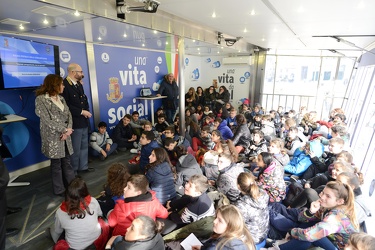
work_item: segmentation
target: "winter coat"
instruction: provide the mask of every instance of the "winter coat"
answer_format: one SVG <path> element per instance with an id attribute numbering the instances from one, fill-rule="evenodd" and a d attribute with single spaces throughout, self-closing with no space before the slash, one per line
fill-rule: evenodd
<path id="1" fill-rule="evenodd" d="M 167 96 L 167 98 L 162 99 L 162 102 L 164 109 L 169 110 L 175 110 L 179 107 L 178 103 L 179 103 L 178 95 L 179 97 L 179 87 L 178 87 L 176 82 L 174 80 L 171 84 L 166 81 L 166 79 L 163 79 L 162 83 L 161 81 L 160 87 L 157 93 L 163 96 Z"/>
<path id="2" fill-rule="evenodd" d="M 249 128 L 248 129 L 247 124 L 242 124 L 238 126 L 237 127 L 237 128 L 232 140 L 233 140 L 233 144 L 236 146 L 241 146 L 245 148 L 247 148 L 250 146 L 251 136 Z"/>
<path id="3" fill-rule="evenodd" d="M 224 104 L 229 102 L 230 96 L 230 94 L 228 90 L 224 91 L 224 92 L 220 94 L 221 93 L 217 93 L 217 95 L 216 99 L 218 100 L 222 100 Z"/>
<path id="4" fill-rule="evenodd" d="M 269 136 L 267 137 L 275 138 L 276 136 L 275 127 L 273 122 L 271 121 L 264 121 L 262 122 L 262 126 L 261 130 L 264 134 L 264 136 Z"/>
<path id="5" fill-rule="evenodd" d="M 129 143 L 129 141 L 132 137 L 134 133 L 133 134 L 133 130 L 130 124 L 129 124 L 126 126 L 124 126 L 123 122 L 121 119 L 114 129 L 112 136 L 113 137 L 113 141 L 119 145 L 121 148 L 125 143 Z"/>
<path id="6" fill-rule="evenodd" d="M 114 228 L 112 235 L 125 235 L 127 229 L 135 218 L 140 215 L 146 215 L 150 217 L 155 220 L 157 218 L 162 218 L 164 219 L 168 217 L 168 211 L 157 199 L 154 191 L 150 190 L 150 191 L 135 197 L 126 198 L 123 200 L 117 200 L 114 208 L 108 217 L 108 223 L 110 227 Z"/>
<path id="7" fill-rule="evenodd" d="M 301 176 L 307 169 L 311 164 L 312 164 L 310 156 L 303 150 L 302 152 L 301 148 L 298 148 L 295 152 L 292 159 L 291 160 L 285 167 L 284 165 L 284 171 L 291 174 Z M 322 155 L 324 151 L 324 146 L 317 140 L 315 140 L 310 142 L 310 150 L 314 153 L 316 157 L 320 158 Z"/>
<path id="8" fill-rule="evenodd" d="M 314 226 L 303 229 L 304 228 L 295 228 L 291 230 L 291 235 L 295 238 L 299 240 L 313 242 L 323 238 L 329 236 L 330 241 L 339 249 L 344 249 L 345 245 L 349 242 L 349 238 L 351 234 L 357 232 L 346 213 L 343 209 L 334 208 L 330 210 L 327 210 L 321 207 L 315 214 L 310 214 L 308 210 L 303 211 L 299 214 L 298 221 L 303 222 L 318 221 Z"/>
<path id="9" fill-rule="evenodd" d="M 148 169 L 146 173 L 146 176 L 149 182 L 150 188 L 151 190 L 155 191 L 157 199 L 164 205 L 167 201 L 172 199 L 176 197 L 176 192 L 174 182 L 174 177 L 170 166 L 168 162 L 164 162 L 160 164 Z"/>
<path id="10" fill-rule="evenodd" d="M 222 248 L 222 250 L 248 250 L 248 248 L 244 242 L 240 239 L 235 238 L 235 239 L 232 240 L 226 243 Z M 218 239 L 211 239 L 204 243 L 204 244 L 201 248 L 201 250 L 216 250 L 218 249 L 217 246 L 220 241 L 220 238 L 216 238 Z"/>
<path id="11" fill-rule="evenodd" d="M 277 163 L 278 162 L 273 161 L 264 171 L 263 173 L 258 176 L 258 181 L 257 179 L 258 186 L 264 190 L 268 193 L 270 199 L 268 200 L 271 202 L 279 202 L 283 200 L 285 198 L 286 194 L 286 186 L 283 178 L 284 174 L 284 167 Z"/>
<path id="12" fill-rule="evenodd" d="M 269 217 L 268 204 L 269 198 L 268 194 L 264 191 L 260 189 L 260 195 L 258 199 L 259 200 L 255 200 L 248 195 L 240 194 L 240 199 L 236 201 L 234 205 L 240 210 L 244 218 L 244 221 L 252 236 L 255 244 L 262 242 L 267 236 L 269 228 Z"/>
<path id="13" fill-rule="evenodd" d="M 274 154 L 273 157 L 277 163 L 281 165 L 282 166 L 283 166 L 287 165 L 290 161 L 290 159 L 288 155 L 286 154 L 281 153 L 279 154 Z"/>
<path id="14" fill-rule="evenodd" d="M 254 143 L 252 140 L 250 143 L 250 147 L 253 146 L 257 147 L 254 149 L 250 149 L 249 156 L 254 157 L 261 153 L 262 152 L 266 152 L 268 151 L 267 147 L 267 143 L 265 139 L 260 139 L 262 140 L 258 143 Z"/>
<path id="15" fill-rule="evenodd" d="M 238 199 L 240 192 L 237 187 L 237 178 L 240 173 L 244 172 L 244 168 L 243 168 L 242 164 L 240 164 L 232 163 L 231 165 L 221 170 L 217 180 L 216 183 L 218 191 L 226 195 L 228 199 L 232 202 L 236 201 Z"/>
<path id="16" fill-rule="evenodd" d="M 116 244 L 115 242 L 114 244 L 114 249 L 117 250 L 163 250 L 165 249 L 164 245 L 164 241 L 162 237 L 159 233 L 156 233 L 153 237 L 143 240 L 131 241 L 126 241 L 123 236 L 118 236 L 124 239 Z"/>
<path id="17" fill-rule="evenodd" d="M 73 149 L 72 145 L 71 136 L 68 136 L 66 140 L 61 140 L 60 136 L 64 133 L 67 128 L 72 128 L 72 117 L 66 102 L 62 96 L 58 95 L 58 97 L 63 105 L 65 110 L 61 110 L 51 99 L 48 94 L 37 96 L 35 102 L 35 112 L 38 117 L 40 117 L 40 132 L 42 145 L 41 148 L 41 152 L 47 157 L 53 159 L 59 159 L 65 157 L 65 145 L 66 143 L 69 155 L 73 155 Z"/>
<path id="18" fill-rule="evenodd" d="M 223 120 L 219 125 L 217 129 L 220 131 L 222 136 L 224 140 L 231 139 L 233 137 L 233 133 L 231 129 L 228 127 L 227 122 L 226 120 Z"/>
<path id="19" fill-rule="evenodd" d="M 151 154 L 153 150 L 153 149 L 158 148 L 160 147 L 156 140 L 152 141 L 149 144 L 142 146 L 141 150 L 140 161 L 140 167 L 142 171 L 143 173 L 145 169 L 145 167 L 149 162 L 149 157 Z"/>
<path id="20" fill-rule="evenodd" d="M 195 158 L 195 157 L 190 154 L 185 154 L 187 155 L 182 155 L 178 160 L 176 166 L 177 178 L 176 182 L 176 186 L 184 186 L 185 183 L 189 180 L 192 175 L 198 174 L 202 175 L 203 174 L 201 169 Z"/>

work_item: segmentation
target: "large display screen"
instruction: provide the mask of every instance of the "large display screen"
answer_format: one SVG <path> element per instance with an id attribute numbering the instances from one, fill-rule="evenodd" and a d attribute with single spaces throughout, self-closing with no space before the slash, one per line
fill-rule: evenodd
<path id="1" fill-rule="evenodd" d="M 59 74 L 59 55 L 58 46 L 38 42 L 10 37 L 0 36 L 0 60 L 1 64 L 0 71 L 0 89 L 34 88 L 40 86 L 43 82 L 44 78 L 49 74 Z"/>

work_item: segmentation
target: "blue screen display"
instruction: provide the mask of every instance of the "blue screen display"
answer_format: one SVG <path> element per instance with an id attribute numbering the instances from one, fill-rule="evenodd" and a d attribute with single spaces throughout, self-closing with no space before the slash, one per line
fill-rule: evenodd
<path id="1" fill-rule="evenodd" d="M 55 74 L 59 72 L 58 57 L 58 47 L 53 45 L 31 41 L 8 37 L 0 36 L 0 53 L 2 77 L 2 89 L 29 88 L 41 86 L 45 77 L 49 74 Z"/>

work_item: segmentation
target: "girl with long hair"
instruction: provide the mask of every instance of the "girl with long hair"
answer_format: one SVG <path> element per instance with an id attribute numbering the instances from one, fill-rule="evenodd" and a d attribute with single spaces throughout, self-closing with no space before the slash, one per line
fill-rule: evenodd
<path id="1" fill-rule="evenodd" d="M 188 107 L 195 107 L 197 104 L 197 99 L 198 99 L 194 88 L 192 87 L 190 87 L 188 91 L 185 95 L 185 106 Z"/>
<path id="2" fill-rule="evenodd" d="M 256 245 L 262 242 L 267 238 L 267 234 L 269 229 L 269 220 L 268 203 L 269 197 L 267 193 L 263 190 L 259 188 L 256 182 L 256 179 L 252 173 L 244 172 L 239 174 L 237 181 L 238 187 L 241 192 L 239 200 L 236 201 L 234 205 L 239 209 L 241 213 L 244 218 L 244 221 L 252 236 Z"/>
<path id="3" fill-rule="evenodd" d="M 232 205 L 224 205 L 217 209 L 213 227 L 214 232 L 210 239 L 201 246 L 192 246 L 194 250 L 200 249 L 201 250 L 255 250 L 254 242 L 251 234 L 244 222 L 243 217 L 239 209 Z"/>
<path id="4" fill-rule="evenodd" d="M 96 247 L 98 243 L 104 247 L 109 232 L 107 231 L 106 235 L 102 234 L 100 223 L 98 220 L 99 216 L 103 215 L 97 200 L 89 194 L 85 181 L 78 177 L 71 181 L 68 187 L 65 195 L 65 199 L 60 206 L 55 215 L 55 221 L 54 225 L 50 230 L 51 235 L 53 240 L 57 243 L 56 246 L 60 246 L 67 243 L 69 248 L 76 249 L 83 249 L 95 243 Z M 65 239 L 62 239 L 61 233 L 65 232 Z"/>
<path id="5" fill-rule="evenodd" d="M 196 103 L 197 105 L 201 105 L 203 107 L 205 104 L 205 97 L 204 92 L 202 87 L 198 86 L 196 89 L 197 102 Z"/>
<path id="6" fill-rule="evenodd" d="M 98 199 L 100 206 L 104 216 L 106 217 L 109 211 L 114 208 L 115 204 L 118 199 L 123 199 L 123 191 L 125 187 L 130 176 L 129 168 L 123 164 L 119 162 L 112 164 L 109 168 L 107 172 L 107 181 L 104 187 L 104 191 L 101 192 L 101 196 Z"/>
<path id="7" fill-rule="evenodd" d="M 176 198 L 176 192 L 174 182 L 175 170 L 170 162 L 169 157 L 165 149 L 161 148 L 155 148 L 149 157 L 149 163 L 146 167 L 146 176 L 149 182 L 150 189 L 155 191 L 157 197 L 161 204 L 165 205 L 167 201 L 171 200 Z"/>
<path id="8" fill-rule="evenodd" d="M 282 166 L 276 162 L 271 153 L 265 152 L 261 152 L 257 157 L 257 165 L 260 169 L 257 180 L 258 186 L 264 190 L 268 193 L 270 202 L 280 202 L 285 198 L 286 194 L 286 186 L 283 178 L 284 172 L 283 166 Z"/>
<path id="9" fill-rule="evenodd" d="M 357 232 L 359 227 L 354 206 L 354 194 L 350 186 L 337 181 L 328 182 L 324 190 L 318 195 L 320 196 L 319 200 L 312 202 L 310 208 L 301 212 L 299 216 L 299 221 L 304 222 L 318 221 L 314 226 L 303 229 L 304 228 L 295 228 L 291 230 L 291 240 L 286 243 L 269 249 L 278 249 L 282 250 L 286 249 L 301 250 L 307 249 L 311 246 L 319 247 L 328 250 L 344 249 L 345 245 L 349 242 L 349 238 L 351 234 Z"/>

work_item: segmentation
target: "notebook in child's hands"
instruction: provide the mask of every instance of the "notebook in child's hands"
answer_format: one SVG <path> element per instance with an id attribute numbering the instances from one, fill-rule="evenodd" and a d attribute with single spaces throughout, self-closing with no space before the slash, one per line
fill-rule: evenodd
<path id="1" fill-rule="evenodd" d="M 201 246 L 203 245 L 193 233 L 191 233 L 187 238 L 180 243 L 182 247 L 186 250 L 192 250 L 192 247 L 195 246 Z"/>

